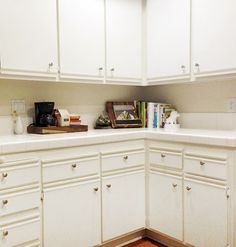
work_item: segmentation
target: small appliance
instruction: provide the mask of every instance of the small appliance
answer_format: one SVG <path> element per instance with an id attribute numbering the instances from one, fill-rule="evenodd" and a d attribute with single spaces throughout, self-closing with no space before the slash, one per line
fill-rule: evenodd
<path id="1" fill-rule="evenodd" d="M 53 116 L 54 108 L 54 102 L 35 102 L 35 126 L 45 127 L 50 126 L 55 126 L 55 121 Z"/>

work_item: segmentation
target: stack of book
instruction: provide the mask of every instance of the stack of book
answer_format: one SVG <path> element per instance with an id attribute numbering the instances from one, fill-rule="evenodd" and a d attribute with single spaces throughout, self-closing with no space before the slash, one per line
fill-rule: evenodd
<path id="1" fill-rule="evenodd" d="M 164 128 L 166 120 L 170 115 L 171 111 L 175 110 L 172 106 L 171 104 L 153 102 L 149 102 L 140 101 L 136 102 L 135 102 L 137 113 L 142 122 L 142 127 L 145 128 Z"/>

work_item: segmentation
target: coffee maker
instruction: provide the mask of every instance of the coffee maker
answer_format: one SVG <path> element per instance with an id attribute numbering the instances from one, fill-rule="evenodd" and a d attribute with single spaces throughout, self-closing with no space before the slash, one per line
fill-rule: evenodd
<path id="1" fill-rule="evenodd" d="M 35 102 L 35 126 L 45 127 L 50 126 L 55 126 L 55 121 L 53 117 L 54 106 L 54 102 Z"/>

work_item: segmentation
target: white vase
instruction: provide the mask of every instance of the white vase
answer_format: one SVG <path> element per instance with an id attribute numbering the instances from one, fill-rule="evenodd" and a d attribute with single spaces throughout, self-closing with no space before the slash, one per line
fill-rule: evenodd
<path id="1" fill-rule="evenodd" d="M 16 120 L 14 122 L 14 134 L 23 134 L 24 130 L 22 120 L 20 116 L 17 116 Z"/>

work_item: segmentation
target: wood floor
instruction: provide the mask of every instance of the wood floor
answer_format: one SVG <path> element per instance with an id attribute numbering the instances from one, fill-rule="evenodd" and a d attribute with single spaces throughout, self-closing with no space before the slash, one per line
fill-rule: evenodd
<path id="1" fill-rule="evenodd" d="M 160 244 L 148 239 L 143 239 L 141 240 L 140 240 L 136 242 L 126 245 L 125 247 L 165 247 L 164 245 Z"/>

